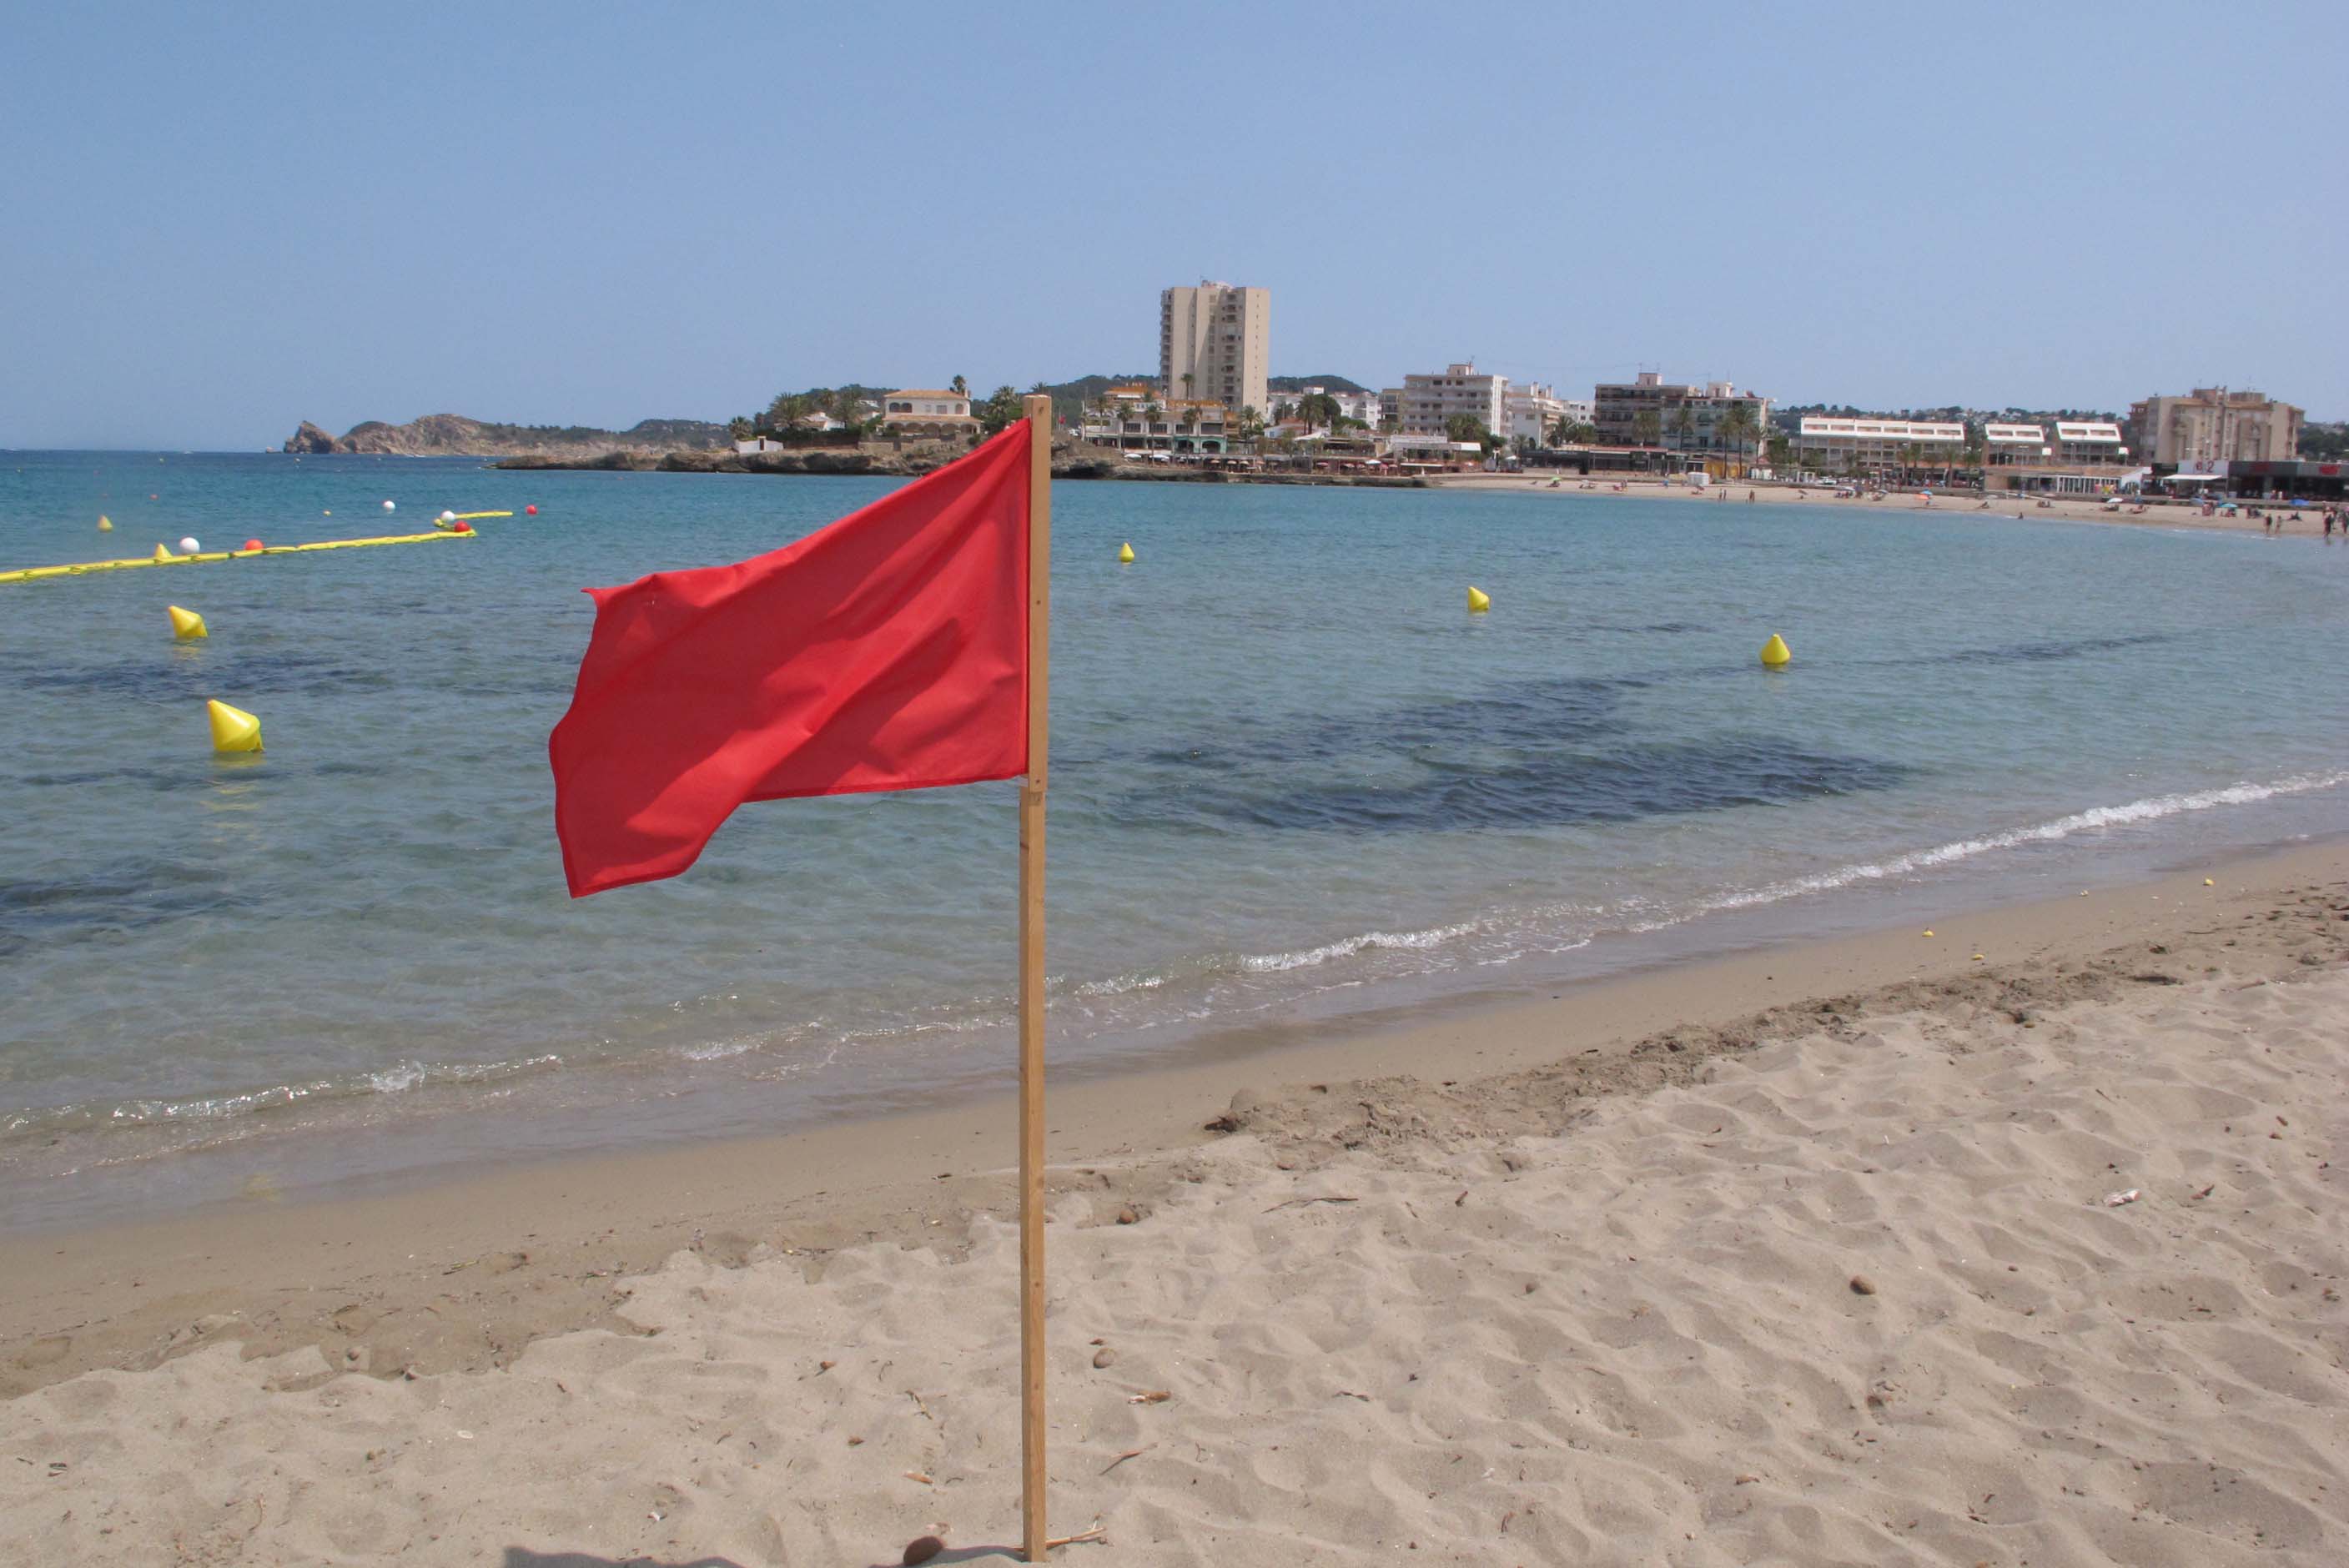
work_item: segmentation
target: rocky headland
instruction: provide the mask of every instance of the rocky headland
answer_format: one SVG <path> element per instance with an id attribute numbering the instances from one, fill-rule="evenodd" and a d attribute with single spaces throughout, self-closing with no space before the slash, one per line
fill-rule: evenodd
<path id="1" fill-rule="evenodd" d="M 620 453 L 658 454 L 728 449 L 730 444 L 725 425 L 689 419 L 647 419 L 623 432 L 584 427 L 541 427 L 487 422 L 447 413 L 426 416 L 403 425 L 367 420 L 339 438 L 305 420 L 282 449 L 295 454 L 511 457 L 535 454 L 573 457 Z"/>

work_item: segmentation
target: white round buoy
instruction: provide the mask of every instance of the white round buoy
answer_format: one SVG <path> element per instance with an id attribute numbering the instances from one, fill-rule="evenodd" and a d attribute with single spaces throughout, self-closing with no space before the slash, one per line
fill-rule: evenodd
<path id="1" fill-rule="evenodd" d="M 178 548 L 181 553 L 191 554 L 199 552 L 201 549 L 200 542 L 192 536 L 186 536 L 179 542 Z"/>
<path id="2" fill-rule="evenodd" d="M 385 500 L 382 504 L 385 511 L 392 511 L 396 510 L 396 503 L 390 500 Z"/>
<path id="3" fill-rule="evenodd" d="M 456 515 L 452 511 L 445 510 L 440 516 L 439 521 L 444 524 L 453 522 L 456 519 Z"/>

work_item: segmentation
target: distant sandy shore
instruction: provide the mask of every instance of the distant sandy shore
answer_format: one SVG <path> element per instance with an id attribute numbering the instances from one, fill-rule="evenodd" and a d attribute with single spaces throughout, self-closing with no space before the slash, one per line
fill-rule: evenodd
<path id="1" fill-rule="evenodd" d="M 2338 1161 L 2349 1116 L 2349 846 L 2333 842 L 2187 875 L 1569 988 L 1557 998 L 1054 1094 L 1050 1343 L 1055 1532 L 1105 1523 L 1110 1542 L 1055 1560 L 1124 1563 L 1824 1562 L 2306 1565 L 2349 1561 L 2349 1242 Z M 1009 1105 L 996 1102 L 812 1135 L 527 1167 L 429 1191 L 304 1205 L 254 1199 L 160 1223 L 0 1240 L 0 1541 L 39 1563 L 894 1563 L 907 1539 L 934 1532 L 960 1550 L 1013 1539 L 1018 1480 Z"/>
<path id="2" fill-rule="evenodd" d="M 1535 490 L 1552 495 L 1679 500 L 1726 506 L 1746 504 L 1750 493 L 1755 504 L 1806 504 L 1858 511 L 1930 511 L 1961 515 L 2017 517 L 2178 528 L 2185 527 L 2258 533 L 2267 531 L 2263 521 L 2247 517 L 2203 516 L 2198 507 L 2170 502 L 2148 503 L 2143 515 L 2106 509 L 2101 500 L 1993 497 L 1986 509 L 1972 492 L 1937 493 L 1929 509 L 1917 490 L 1894 490 L 1880 501 L 1861 497 L 1837 500 L 1832 487 L 1794 487 L 1773 483 L 1710 485 L 1701 491 L 1644 479 L 1622 480 L 1609 476 L 1541 475 L 1477 473 L 1437 476 L 1427 480 L 1432 487 L 1495 492 Z M 2322 537 L 2321 509 L 2302 508 L 2300 522 L 2290 521 L 2292 509 L 2261 503 L 2270 517 L 2281 520 L 2283 534 Z M 1611 487 L 1619 481 L 1627 485 L 1620 492 Z"/>

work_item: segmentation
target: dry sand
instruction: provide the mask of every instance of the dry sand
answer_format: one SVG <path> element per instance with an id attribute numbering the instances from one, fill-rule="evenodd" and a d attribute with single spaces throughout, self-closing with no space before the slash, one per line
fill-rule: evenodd
<path id="1" fill-rule="evenodd" d="M 2334 1162 L 2349 1102 L 2349 856 L 2338 845 L 2098 895 L 1568 993 L 1560 1001 L 1061 1097 L 1135 1107 L 1123 1139 L 1061 1137 L 1050 1237 L 1054 1530 L 1105 1523 L 1110 1542 L 1059 1554 L 1104 1563 L 1473 1563 L 2334 1564 L 2349 1559 L 2349 1237 Z M 208 1212 L 171 1226 L 9 1239 L 0 1255 L 11 1398 L 0 1407 L 0 1557 L 30 1563 L 877 1563 L 934 1531 L 966 1562 L 1014 1537 L 1018 1479 L 1012 1244 L 999 1172 L 946 1160 L 962 1123 L 914 1118 L 878 1133 L 529 1171 L 377 1202 Z M 1174 1132 L 1219 1088 L 1218 1130 Z M 865 1187 L 858 1152 L 895 1161 L 895 1181 Z M 591 1295 L 602 1326 L 562 1332 Z"/>
<path id="2" fill-rule="evenodd" d="M 1937 491 L 1929 509 L 1918 489 L 1893 490 L 1877 500 L 1871 492 L 1838 500 L 1832 486 L 1796 487 L 1776 483 L 1715 482 L 1700 491 L 1651 479 L 1594 474 L 1587 483 L 1580 474 L 1471 474 L 1435 476 L 1428 481 L 1435 487 L 1482 491 L 1535 490 L 1557 495 L 1693 500 L 1725 507 L 1745 504 L 1750 490 L 1756 504 L 1806 504 L 1863 511 L 1891 511 L 1955 515 L 2085 521 L 2257 533 L 2269 531 L 2264 521 L 2243 516 L 2202 515 L 2198 506 L 2181 502 L 2152 501 L 2142 514 L 2106 508 L 2101 500 L 1992 496 L 1986 509 L 1973 491 Z M 2258 502 L 2284 536 L 2323 537 L 2321 505 L 2302 508 L 2300 521 L 2292 522 L 2291 507 Z M 1611 488 L 1619 481 L 1627 487 L 1619 492 Z"/>

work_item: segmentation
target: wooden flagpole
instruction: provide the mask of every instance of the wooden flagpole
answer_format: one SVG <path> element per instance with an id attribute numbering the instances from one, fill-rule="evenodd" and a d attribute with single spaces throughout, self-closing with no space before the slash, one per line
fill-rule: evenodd
<path id="1" fill-rule="evenodd" d="M 1030 436 L 1029 531 L 1028 759 L 1019 799 L 1019 939 L 1020 1327 L 1022 1399 L 1022 1525 L 1024 1561 L 1041 1563 L 1047 1553 L 1046 1389 L 1044 1224 L 1045 1117 L 1044 882 L 1049 737 L 1049 598 L 1052 403 L 1050 396 L 1030 395 L 1023 402 Z"/>

